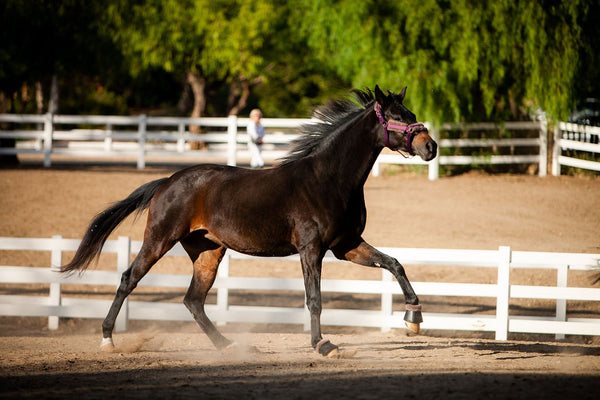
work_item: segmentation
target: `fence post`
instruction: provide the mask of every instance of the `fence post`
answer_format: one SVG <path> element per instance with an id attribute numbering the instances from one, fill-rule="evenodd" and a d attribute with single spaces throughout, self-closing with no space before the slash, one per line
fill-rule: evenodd
<path id="1" fill-rule="evenodd" d="M 44 161 L 44 167 L 51 167 L 51 158 L 53 135 L 53 117 L 54 117 L 53 113 L 48 113 L 45 115 L 44 128 L 44 139 L 43 143 Z"/>
<path id="2" fill-rule="evenodd" d="M 544 121 L 540 121 L 540 130 L 539 137 L 540 141 L 539 162 L 539 168 L 538 175 L 541 177 L 545 177 L 547 174 L 548 164 L 547 166 L 548 160 L 548 124 L 547 120 L 542 120 Z"/>
<path id="3" fill-rule="evenodd" d="M 112 128 L 112 124 L 108 123 L 106 125 L 106 133 L 104 141 L 104 150 L 109 153 L 112 149 L 112 132 L 113 134 Z"/>
<path id="4" fill-rule="evenodd" d="M 129 260 L 131 252 L 131 241 L 129 237 L 125 236 L 119 236 L 117 242 L 117 272 L 123 273 L 129 266 Z M 115 322 L 115 331 L 118 332 L 125 331 L 127 327 L 129 315 L 129 298 L 127 297 L 123 303 L 123 304 Z"/>
<path id="5" fill-rule="evenodd" d="M 137 169 L 145 169 L 145 145 L 146 139 L 147 117 L 144 113 L 139 117 L 138 128 L 138 154 Z"/>
<path id="6" fill-rule="evenodd" d="M 178 123 L 178 133 L 177 148 L 177 152 L 182 154 L 185 150 L 185 141 L 184 137 L 185 133 L 185 125 L 184 123 L 180 123 L 179 125 Z"/>
<path id="7" fill-rule="evenodd" d="M 380 175 L 381 167 L 379 160 L 379 157 L 378 157 L 373 166 L 372 171 L 374 177 L 378 177 Z"/>
<path id="8" fill-rule="evenodd" d="M 567 303 L 566 299 L 556 299 L 556 321 L 567 321 Z M 557 270 L 557 287 L 567 287 L 568 283 L 568 273 L 569 265 L 560 265 Z M 565 334 L 556 334 L 555 337 L 556 340 L 560 340 L 565 339 Z"/>
<path id="9" fill-rule="evenodd" d="M 393 308 L 392 293 L 386 290 L 381 294 L 381 310 L 383 315 L 384 321 L 381 326 L 381 332 L 385 333 L 390 331 L 391 327 L 388 322 L 391 317 L 393 313 Z M 382 282 L 392 282 L 393 278 L 392 274 L 388 271 L 382 269 Z"/>
<path id="10" fill-rule="evenodd" d="M 228 135 L 227 158 L 227 164 L 230 166 L 236 166 L 237 152 L 237 115 L 229 115 L 228 118 Z"/>
<path id="11" fill-rule="evenodd" d="M 560 145 L 561 137 L 560 122 L 555 120 L 554 133 L 554 143 L 553 147 L 552 166 L 552 172 L 553 176 L 560 176 L 561 172 L 560 164 L 559 162 L 559 158 L 561 154 L 561 143 Z"/>
<path id="12" fill-rule="evenodd" d="M 507 340 L 508 328 L 510 285 L 511 248 L 507 246 L 500 246 L 499 249 L 498 279 L 497 286 L 496 325 L 496 329 L 495 340 Z"/>
<path id="13" fill-rule="evenodd" d="M 228 309 L 228 297 L 229 291 L 227 287 L 217 289 L 217 308 L 219 311 L 217 319 L 217 326 L 225 326 L 227 322 L 226 317 Z M 227 250 L 227 251 L 218 269 L 217 276 L 219 280 L 227 280 L 229 276 L 229 271 L 231 256 L 231 250 Z M 224 319 L 220 320 L 220 319 L 222 315 Z"/>
<path id="14" fill-rule="evenodd" d="M 438 143 L 438 154 L 434 159 L 429 162 L 428 167 L 428 176 L 429 180 L 436 180 L 439 178 L 440 156 L 440 152 L 439 139 L 440 135 L 437 129 L 431 128 L 430 131 L 430 135 L 435 142 Z"/>
<path id="15" fill-rule="evenodd" d="M 58 273 L 62 264 L 62 250 L 61 241 L 63 237 L 60 235 L 55 235 L 51 238 L 53 239 L 51 257 L 51 266 L 50 264 L 51 271 Z M 55 306 L 60 306 L 62 302 L 61 297 L 61 284 L 57 282 L 50 283 L 49 300 L 49 304 Z M 57 330 L 59 325 L 59 316 L 51 315 L 48 319 L 48 330 Z"/>

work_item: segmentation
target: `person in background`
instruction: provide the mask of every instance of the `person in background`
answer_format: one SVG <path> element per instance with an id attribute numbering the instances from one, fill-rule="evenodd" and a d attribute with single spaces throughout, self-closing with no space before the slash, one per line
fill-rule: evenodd
<path id="1" fill-rule="evenodd" d="M 248 145 L 251 156 L 251 168 L 261 168 L 265 165 L 261 155 L 263 139 L 265 132 L 264 128 L 260 121 L 262 114 L 261 109 L 253 109 L 250 113 L 250 121 L 247 127 L 248 139 Z"/>

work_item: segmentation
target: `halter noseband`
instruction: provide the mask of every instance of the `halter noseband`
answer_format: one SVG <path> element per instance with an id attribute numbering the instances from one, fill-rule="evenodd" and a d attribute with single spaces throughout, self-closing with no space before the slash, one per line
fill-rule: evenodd
<path id="1" fill-rule="evenodd" d="M 382 114 L 380 105 L 376 101 L 375 106 L 375 112 L 380 122 L 383 127 L 386 137 L 386 145 L 389 149 L 390 145 L 389 142 L 389 134 L 388 130 L 398 131 L 402 131 L 406 132 L 406 145 L 409 155 L 413 156 L 415 155 L 411 147 L 412 141 L 416 135 L 422 131 L 427 131 L 427 128 L 421 123 L 408 124 L 394 120 L 386 121 Z M 398 151 L 402 156 L 403 154 Z"/>

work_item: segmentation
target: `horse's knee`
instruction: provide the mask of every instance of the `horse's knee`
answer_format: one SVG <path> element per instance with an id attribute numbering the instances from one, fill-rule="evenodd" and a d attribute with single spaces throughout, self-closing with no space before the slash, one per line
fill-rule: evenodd
<path id="1" fill-rule="evenodd" d="M 390 267 L 392 273 L 396 276 L 406 276 L 406 273 L 404 268 L 397 259 L 393 258 L 391 258 Z"/>

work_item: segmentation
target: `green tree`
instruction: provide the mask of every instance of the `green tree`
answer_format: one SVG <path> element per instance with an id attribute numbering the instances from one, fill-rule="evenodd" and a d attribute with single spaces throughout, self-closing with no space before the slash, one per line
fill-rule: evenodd
<path id="1" fill-rule="evenodd" d="M 553 117 L 565 118 L 577 95 L 579 59 L 591 50 L 583 46 L 581 25 L 593 1 L 579 0 L 560 2 L 549 0 L 518 1 L 506 0 L 486 3 L 470 0 L 445 1 L 435 0 L 385 2 L 374 0 L 300 0 L 295 9 L 299 23 L 297 28 L 322 62 L 326 63 L 355 86 L 372 86 L 376 83 L 398 90 L 405 85 L 409 86 L 408 101 L 422 118 L 435 121 L 516 118 L 539 106 Z"/>
<path id="2" fill-rule="evenodd" d="M 266 62 L 260 54 L 270 33 L 271 17 L 274 11 L 271 2 L 254 0 L 115 0 L 108 9 L 107 14 L 110 31 L 128 59 L 133 73 L 137 74 L 146 69 L 160 67 L 167 71 L 185 76 L 193 92 L 194 102 L 192 117 L 203 115 L 206 105 L 205 89 L 208 82 L 227 82 L 232 89 L 231 97 L 239 101 L 231 101 L 232 112 L 236 113 L 243 107 L 250 93 L 251 84 L 258 82 Z"/>
<path id="3" fill-rule="evenodd" d="M 258 85 L 254 91 L 253 106 L 259 106 L 266 115 L 274 117 L 307 117 L 315 107 L 325 103 L 328 98 L 347 94 L 348 90 L 352 87 L 350 81 L 341 78 L 333 68 L 316 57 L 314 50 L 307 44 L 306 37 L 296 29 L 299 17 L 295 11 L 297 5 L 284 0 L 275 0 L 274 5 L 275 14 L 272 16 L 271 31 L 267 45 L 263 47 L 261 55 L 267 62 L 261 78 L 264 84 Z"/>
<path id="4" fill-rule="evenodd" d="M 115 52 L 109 39 L 98 34 L 98 26 L 105 1 L 101 0 L 88 4 L 75 0 L 4 0 L 0 5 L 0 74 L 0 90 L 5 101 L 4 105 L 5 111 L 11 110 L 22 112 L 42 111 L 47 100 L 43 99 L 43 88 L 48 92 L 52 81 L 63 83 L 68 80 L 75 80 L 83 76 L 95 76 L 101 71 L 106 74 L 109 59 L 113 65 L 119 61 L 119 53 Z M 33 87 L 37 92 L 37 103 L 33 109 L 29 104 L 30 95 L 22 95 L 23 91 L 33 92 Z M 15 95 L 20 91 L 21 96 Z M 7 104 L 10 99 L 12 104 Z"/>
<path id="5" fill-rule="evenodd" d="M 292 3 L 282 0 L 100 0 L 88 3 L 77 0 L 6 0 L 0 3 L 0 95 L 7 111 L 30 112 L 36 109 L 33 101 L 17 103 L 36 88 L 47 93 L 54 76 L 61 87 L 63 110 L 75 110 L 92 89 L 95 103 L 120 104 L 118 110 L 125 111 L 124 98 L 146 107 L 174 101 L 173 85 L 188 81 L 194 98 L 193 116 L 205 114 L 207 95 L 216 100 L 211 112 L 239 114 L 250 103 L 263 107 L 268 116 L 306 115 L 311 107 L 352 87 L 372 87 L 376 84 L 396 90 L 409 86 L 407 101 L 421 119 L 437 122 L 511 119 L 525 117 L 532 109 L 541 108 L 552 117 L 565 118 L 578 97 L 600 96 L 600 69 L 596 68 L 600 55 L 600 24 L 596 22 L 600 3 L 590 0 L 563 2 L 552 0 L 500 0 L 486 4 L 472 0 L 383 1 L 379 0 L 298 0 Z M 153 80 L 161 90 L 138 90 Z M 107 109 L 85 105 L 84 111 L 115 110 L 114 105 Z"/>

